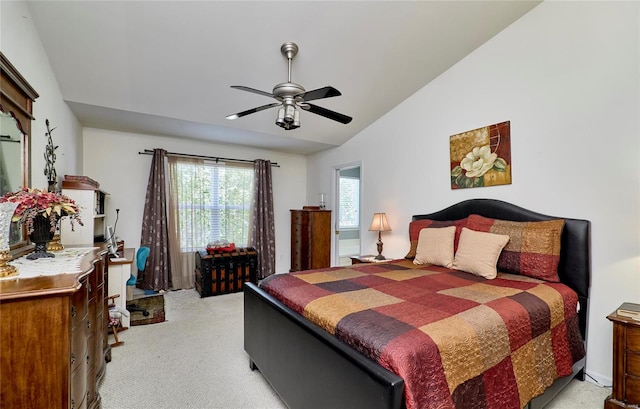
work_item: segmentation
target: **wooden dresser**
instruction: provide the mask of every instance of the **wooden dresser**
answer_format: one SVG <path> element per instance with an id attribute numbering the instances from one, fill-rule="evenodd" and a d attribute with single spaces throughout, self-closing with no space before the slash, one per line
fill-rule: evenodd
<path id="1" fill-rule="evenodd" d="M 93 409 L 102 407 L 97 386 L 105 371 L 105 357 L 110 352 L 107 342 L 107 312 L 105 294 L 106 252 L 95 250 L 82 258 L 81 265 L 82 273 L 72 274 L 61 274 L 28 278 L 0 279 L 0 400 L 2 408 L 36 408 Z"/>
<path id="2" fill-rule="evenodd" d="M 290 271 L 297 271 L 320 268 L 330 267 L 331 259 L 331 210 L 304 209 L 302 210 L 291 210 L 291 266 Z"/>
<path id="3" fill-rule="evenodd" d="M 640 404 L 640 321 L 620 316 L 615 312 L 607 317 L 613 324 L 613 381 L 612 394 L 605 401 L 604 409 L 625 408 L 637 408 Z"/>

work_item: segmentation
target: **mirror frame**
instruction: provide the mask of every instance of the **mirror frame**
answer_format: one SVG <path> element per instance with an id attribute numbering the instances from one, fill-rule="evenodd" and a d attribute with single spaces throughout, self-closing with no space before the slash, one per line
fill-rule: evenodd
<path id="1" fill-rule="evenodd" d="M 22 170 L 22 187 L 30 187 L 31 173 L 30 175 L 31 136 L 31 122 L 35 119 L 33 116 L 33 108 L 32 103 L 40 96 L 5 56 L 1 51 L 0 53 L 0 111 L 10 114 L 16 121 L 17 125 L 23 136 L 21 146 L 22 150 L 21 154 Z M 22 240 L 11 245 L 11 254 L 16 257 L 30 251 L 33 245 L 30 245 L 26 233 L 26 229 L 22 228 Z"/>

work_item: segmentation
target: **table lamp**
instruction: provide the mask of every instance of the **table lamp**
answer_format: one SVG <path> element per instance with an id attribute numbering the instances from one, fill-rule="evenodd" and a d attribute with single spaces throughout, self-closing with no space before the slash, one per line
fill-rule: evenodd
<path id="1" fill-rule="evenodd" d="M 382 254 L 383 244 L 381 240 L 381 231 L 391 231 L 385 213 L 374 213 L 373 219 L 368 231 L 378 231 L 378 236 L 377 247 L 378 255 L 374 258 L 377 260 L 385 260 L 385 258 Z"/>

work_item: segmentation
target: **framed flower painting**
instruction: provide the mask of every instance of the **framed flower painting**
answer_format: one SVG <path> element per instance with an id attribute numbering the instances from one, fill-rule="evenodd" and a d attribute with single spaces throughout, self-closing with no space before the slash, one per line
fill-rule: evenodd
<path id="1" fill-rule="evenodd" d="M 451 189 L 457 189 L 511 184 L 511 170 L 510 121 L 503 122 L 464 132 L 450 136 L 450 167 Z"/>

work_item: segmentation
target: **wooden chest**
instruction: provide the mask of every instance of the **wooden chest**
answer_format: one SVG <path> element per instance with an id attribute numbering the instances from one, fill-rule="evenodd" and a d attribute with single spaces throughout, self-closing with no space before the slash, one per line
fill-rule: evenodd
<path id="1" fill-rule="evenodd" d="M 251 247 L 239 248 L 231 252 L 216 252 L 208 255 L 207 251 L 199 251 L 195 253 L 195 286 L 201 297 L 204 297 L 241 291 L 245 282 L 257 283 L 257 253 L 255 249 Z"/>

